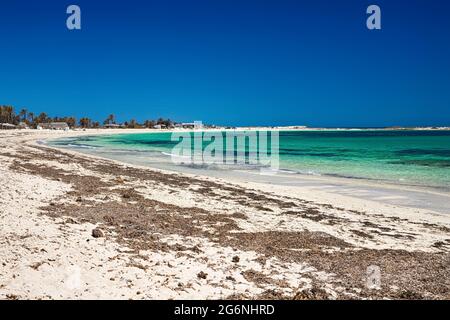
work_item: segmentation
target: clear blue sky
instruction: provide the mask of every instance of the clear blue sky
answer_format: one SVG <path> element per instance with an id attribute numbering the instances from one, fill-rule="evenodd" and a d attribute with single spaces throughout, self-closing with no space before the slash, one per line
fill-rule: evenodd
<path id="1" fill-rule="evenodd" d="M 178 121 L 200 120 L 216 124 L 251 125 L 369 126 L 410 125 L 450 125 L 450 1 L 442 0 L 375 1 L 353 0 L 268 1 L 224 0 L 101 1 L 97 0 L 49 1 L 0 1 L 0 104 L 11 104 L 19 108 L 24 106 L 33 112 L 45 111 L 51 115 L 88 116 L 102 121 L 110 113 L 116 114 L 119 120 L 169 117 Z M 382 8 L 382 31 L 369 31 L 366 27 L 366 7 L 376 3 Z M 69 31 L 66 27 L 66 7 L 77 3 L 82 9 L 82 31 Z"/>

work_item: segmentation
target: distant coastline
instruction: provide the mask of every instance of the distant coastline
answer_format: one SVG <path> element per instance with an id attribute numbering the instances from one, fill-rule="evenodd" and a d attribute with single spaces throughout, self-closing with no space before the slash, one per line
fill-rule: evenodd
<path id="1" fill-rule="evenodd" d="M 73 116 L 50 116 L 46 112 L 34 113 L 23 107 L 18 113 L 12 105 L 0 105 L 0 130 L 23 129 L 42 129 L 59 130 L 82 129 L 155 129 L 159 130 L 182 129 L 197 129 L 195 128 L 226 130 L 232 129 L 247 130 L 353 130 L 450 130 L 450 126 L 398 126 L 376 127 L 312 127 L 305 125 L 301 125 L 279 126 L 275 125 L 271 126 L 264 125 L 260 126 L 247 126 L 217 125 L 204 123 L 195 121 L 191 122 L 184 122 L 174 121 L 168 118 L 147 119 L 139 121 L 133 118 L 125 121 L 118 121 L 115 114 L 110 114 L 102 121 L 97 120 L 84 116 L 77 118 Z"/>
<path id="2" fill-rule="evenodd" d="M 433 126 L 417 127 L 402 127 L 398 126 L 390 127 L 319 127 L 297 126 L 240 126 L 235 129 L 246 129 L 250 130 L 259 129 L 284 130 L 302 130 L 306 131 L 335 130 L 384 130 L 393 131 L 397 130 L 414 131 L 423 130 L 427 131 L 442 130 L 450 130 L 450 126 L 442 126 L 437 127 Z"/>

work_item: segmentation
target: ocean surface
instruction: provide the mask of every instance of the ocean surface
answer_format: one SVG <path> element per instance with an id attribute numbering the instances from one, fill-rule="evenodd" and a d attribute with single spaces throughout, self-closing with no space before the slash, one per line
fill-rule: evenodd
<path id="1" fill-rule="evenodd" d="M 431 187 L 450 190 L 450 131 L 362 130 L 329 130 L 325 131 L 279 131 L 279 167 L 284 173 L 323 176 L 330 176 L 360 179 L 396 184 Z M 121 160 L 132 163 L 166 169 L 173 169 L 183 171 L 183 167 L 193 167 L 188 164 L 173 164 L 171 155 L 174 147 L 179 141 L 172 141 L 170 132 L 156 133 L 100 135 L 58 139 L 47 142 L 55 147 L 69 148 L 84 152 Z M 249 166 L 203 166 L 201 170 L 252 170 Z M 245 150 L 236 150 L 248 154 L 253 151 L 246 146 Z M 209 144 L 203 141 L 203 149 Z"/>

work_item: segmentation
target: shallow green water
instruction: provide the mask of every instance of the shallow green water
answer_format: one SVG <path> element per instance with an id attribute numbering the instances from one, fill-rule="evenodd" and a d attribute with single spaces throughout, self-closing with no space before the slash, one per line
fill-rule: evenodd
<path id="1" fill-rule="evenodd" d="M 397 131 L 375 130 L 359 130 L 355 131 L 289 131 L 279 133 L 279 146 L 280 168 L 295 173 L 322 175 L 332 175 L 355 178 L 379 180 L 408 185 L 419 185 L 450 188 L 450 131 Z M 115 150 L 128 151 L 127 157 L 133 157 L 133 153 L 137 154 L 144 151 L 157 156 L 163 155 L 170 161 L 169 155 L 178 141 L 171 141 L 171 133 L 147 133 L 143 134 L 122 134 L 103 136 L 93 136 L 53 141 L 53 145 L 83 149 L 90 149 L 91 153 L 97 150 Z"/>

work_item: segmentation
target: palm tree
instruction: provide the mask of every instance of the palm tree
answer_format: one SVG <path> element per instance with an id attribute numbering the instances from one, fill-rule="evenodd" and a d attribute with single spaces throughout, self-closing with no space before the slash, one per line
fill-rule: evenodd
<path id="1" fill-rule="evenodd" d="M 5 106 L 5 110 L 6 120 L 7 123 L 11 123 L 11 125 L 14 121 L 15 116 L 14 109 L 12 106 Z"/>
<path id="2" fill-rule="evenodd" d="M 5 121 L 5 108 L 2 104 L 0 107 L 0 123 L 4 123 Z"/>
<path id="3" fill-rule="evenodd" d="M 33 124 L 34 122 L 34 114 L 33 112 L 29 112 L 27 117 L 29 122 L 31 123 L 29 124 Z"/>
<path id="4" fill-rule="evenodd" d="M 27 115 L 27 110 L 24 108 L 23 107 L 19 113 L 20 119 L 20 120 L 24 122 L 26 121 Z"/>
<path id="5" fill-rule="evenodd" d="M 89 128 L 91 125 L 91 119 L 90 119 L 86 117 L 79 119 L 79 123 L 82 128 Z"/>
<path id="6" fill-rule="evenodd" d="M 131 119 L 129 123 L 127 125 L 128 128 L 139 128 L 139 124 L 137 123 L 135 119 Z"/>
<path id="7" fill-rule="evenodd" d="M 164 123 L 167 128 L 169 128 L 173 127 L 173 124 L 172 120 L 170 120 L 169 118 L 165 120 Z"/>
<path id="8" fill-rule="evenodd" d="M 68 126 L 72 128 L 76 126 L 76 118 L 74 117 L 67 117 L 64 119 L 64 123 L 65 121 L 68 125 Z"/>
<path id="9" fill-rule="evenodd" d="M 115 124 L 115 116 L 114 114 L 110 114 L 104 122 L 104 124 Z"/>
<path id="10" fill-rule="evenodd" d="M 153 120 L 147 120 L 144 122 L 144 126 L 147 128 L 153 128 L 155 126 L 156 122 Z"/>
<path id="11" fill-rule="evenodd" d="M 49 119 L 48 115 L 44 112 L 42 112 L 38 115 L 37 119 L 37 123 L 48 123 L 50 119 Z"/>

